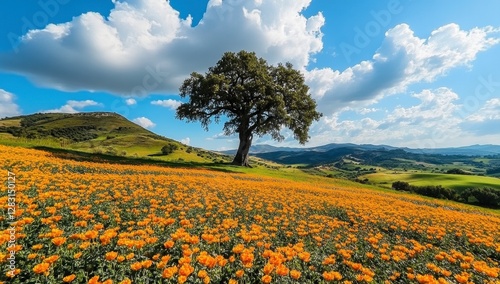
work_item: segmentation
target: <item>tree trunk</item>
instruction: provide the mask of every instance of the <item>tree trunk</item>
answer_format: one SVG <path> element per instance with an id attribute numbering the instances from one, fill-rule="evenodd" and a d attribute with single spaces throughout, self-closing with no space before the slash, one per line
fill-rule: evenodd
<path id="1" fill-rule="evenodd" d="M 248 155 L 250 147 L 252 142 L 253 136 L 251 133 L 247 133 L 242 131 L 239 135 L 239 139 L 240 141 L 237 153 L 233 160 L 232 164 L 240 166 L 252 167 L 249 164 L 248 159 Z"/>

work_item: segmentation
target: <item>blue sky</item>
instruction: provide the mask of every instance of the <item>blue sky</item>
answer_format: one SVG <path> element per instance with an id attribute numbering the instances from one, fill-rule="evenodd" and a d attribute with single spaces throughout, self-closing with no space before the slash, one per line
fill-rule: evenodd
<path id="1" fill-rule="evenodd" d="M 28 5 L 19 1 L 1 1 L 0 9 L 0 118 L 38 112 L 60 112 L 113 111 L 157 133 L 194 146 L 217 150 L 237 148 L 237 138 L 222 136 L 222 125 L 213 124 L 206 133 L 198 123 L 188 123 L 175 119 L 175 109 L 182 101 L 178 95 L 179 85 L 193 71 L 204 72 L 217 61 L 225 51 L 253 50 L 270 63 L 290 62 L 303 73 L 324 118 L 311 126 L 308 147 L 337 142 L 381 144 L 419 148 L 430 148 L 479 144 L 500 144 L 500 17 L 500 2 L 493 0 L 466 1 L 394 0 L 375 1 L 365 0 L 209 0 L 112 0 L 40 0 Z M 285 141 L 277 142 L 266 136 L 256 139 L 254 143 L 281 146 L 299 146 L 290 133 L 284 129 Z"/>

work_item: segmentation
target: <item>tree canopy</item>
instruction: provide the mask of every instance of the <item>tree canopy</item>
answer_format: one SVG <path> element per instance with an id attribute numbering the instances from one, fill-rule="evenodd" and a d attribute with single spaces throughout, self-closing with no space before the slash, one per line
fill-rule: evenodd
<path id="1" fill-rule="evenodd" d="M 210 67 L 205 76 L 194 71 L 189 78 L 185 80 L 180 88 L 180 94 L 182 98 L 189 97 L 189 101 L 180 105 L 177 110 L 177 118 L 192 121 L 200 121 L 203 127 L 207 130 L 212 121 L 219 123 L 222 117 L 228 120 L 224 123 L 224 135 L 230 135 L 238 133 L 240 141 L 238 151 L 234 159 L 233 164 L 248 166 L 248 154 L 254 135 L 261 136 L 268 134 L 277 141 L 281 141 L 285 138 L 281 132 L 283 127 L 290 129 L 299 143 L 304 144 L 309 140 L 308 132 L 310 125 L 321 117 L 320 113 L 316 111 L 316 103 L 309 94 L 309 88 L 305 83 L 304 76 L 289 63 L 272 66 L 252 52 L 241 51 L 237 53 L 226 52 L 214 67 Z"/>

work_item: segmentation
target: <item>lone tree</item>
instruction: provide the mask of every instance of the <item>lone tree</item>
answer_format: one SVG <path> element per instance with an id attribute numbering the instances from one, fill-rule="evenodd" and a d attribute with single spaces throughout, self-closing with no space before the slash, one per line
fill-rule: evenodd
<path id="1" fill-rule="evenodd" d="M 305 85 L 303 75 L 289 63 L 274 66 L 270 65 L 262 58 L 258 58 L 254 52 L 241 51 L 237 53 L 226 52 L 214 67 L 210 67 L 208 72 L 204 75 L 195 72 L 180 86 L 180 94 L 182 98 L 189 97 L 189 101 L 180 105 L 177 109 L 176 115 L 178 119 L 186 119 L 190 121 L 200 121 L 203 127 L 208 131 L 208 125 L 214 120 L 217 124 L 223 115 L 228 119 L 224 124 L 224 135 L 239 134 L 239 147 L 232 163 L 241 166 L 249 166 L 248 159 L 248 154 L 254 135 L 262 136 L 268 134 L 277 141 L 281 141 L 285 138 L 280 131 L 284 125 L 294 133 L 294 138 L 303 144 L 309 139 L 308 130 L 313 121 L 317 120 L 323 115 L 316 111 L 316 102 L 308 95 L 309 87 Z"/>

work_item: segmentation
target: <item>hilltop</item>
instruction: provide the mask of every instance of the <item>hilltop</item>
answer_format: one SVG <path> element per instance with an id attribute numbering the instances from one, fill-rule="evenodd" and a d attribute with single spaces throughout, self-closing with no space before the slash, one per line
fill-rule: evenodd
<path id="1" fill-rule="evenodd" d="M 59 113 L 41 113 L 0 119 L 0 140 L 3 144 L 25 146 L 41 146 L 62 149 L 67 149 L 96 154 L 103 154 L 112 156 L 135 157 L 149 157 L 169 161 L 205 162 L 226 161 L 230 157 L 190 146 L 168 138 L 158 135 L 128 120 L 119 114 L 108 112 L 90 112 L 86 113 L 67 114 Z M 164 155 L 161 150 L 164 146 L 169 147 L 171 153 Z"/>

